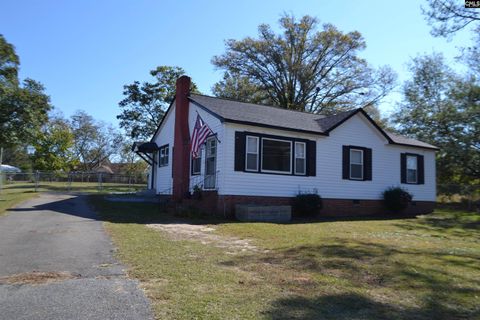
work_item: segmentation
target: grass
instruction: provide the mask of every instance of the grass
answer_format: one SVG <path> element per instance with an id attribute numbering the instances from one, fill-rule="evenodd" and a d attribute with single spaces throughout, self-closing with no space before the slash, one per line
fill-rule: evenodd
<path id="1" fill-rule="evenodd" d="M 30 182 L 10 182 L 6 184 L 4 182 L 0 191 L 0 215 L 5 214 L 6 210 L 14 206 L 19 203 L 36 196 L 40 192 L 50 191 L 51 192 L 72 192 L 95 193 L 126 192 L 131 192 L 145 189 L 145 185 L 139 184 L 127 185 L 129 184 L 102 183 L 102 189 L 98 189 L 98 182 L 73 182 L 69 187 L 66 182 L 40 182 L 36 191 L 34 183 Z"/>
<path id="2" fill-rule="evenodd" d="M 6 213 L 7 209 L 12 207 L 19 203 L 36 196 L 36 193 L 30 190 L 19 189 L 13 188 L 9 188 L 4 186 L 0 191 L 0 216 Z"/>
<path id="3" fill-rule="evenodd" d="M 94 193 L 99 192 L 103 193 L 116 192 L 131 192 L 145 189 L 147 187 L 143 184 L 130 184 L 132 185 L 116 183 L 102 183 L 102 188 L 99 188 L 99 182 L 72 182 L 70 185 L 66 182 L 54 182 L 43 181 L 38 184 L 36 191 L 34 182 L 11 182 L 5 185 L 4 188 L 9 189 L 19 189 L 32 192 L 38 191 L 39 192 L 50 191 L 57 192 L 75 192 Z"/>
<path id="4" fill-rule="evenodd" d="M 433 214 L 411 219 L 356 220 L 282 224 L 225 222 L 219 221 L 186 221 L 193 223 L 214 223 L 218 234 L 252 239 L 257 246 L 269 250 L 261 253 L 227 254 L 226 250 L 192 241 L 173 241 L 162 232 L 149 229 L 143 225 L 148 222 L 169 223 L 178 220 L 151 204 L 106 203 L 99 197 L 93 197 L 91 201 L 107 222 L 106 227 L 119 249 L 118 257 L 130 266 L 129 275 L 139 279 L 152 301 L 157 318 L 186 319 L 425 319 L 469 319 L 480 318 L 480 220 L 479 214 L 448 210 L 438 210 Z"/>

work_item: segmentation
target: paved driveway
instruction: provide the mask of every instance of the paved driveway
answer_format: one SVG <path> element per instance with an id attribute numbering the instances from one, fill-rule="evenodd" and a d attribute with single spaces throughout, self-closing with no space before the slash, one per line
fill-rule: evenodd
<path id="1" fill-rule="evenodd" d="M 39 198 L 30 200 L 13 209 L 5 216 L 0 217 L 0 319 L 10 320 L 31 319 L 152 319 L 149 303 L 136 281 L 125 278 L 124 267 L 113 256 L 114 248 L 96 215 L 88 208 L 84 196 L 79 196 L 52 194 L 41 194 Z"/>

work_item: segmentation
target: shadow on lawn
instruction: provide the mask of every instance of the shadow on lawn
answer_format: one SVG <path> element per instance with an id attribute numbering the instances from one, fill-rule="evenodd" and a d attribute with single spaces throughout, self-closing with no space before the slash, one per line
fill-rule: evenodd
<path id="1" fill-rule="evenodd" d="M 269 318 L 281 320 L 285 319 L 356 319 L 403 319 L 407 320 L 416 319 L 443 319 L 447 320 L 460 319 L 477 319 L 480 314 L 478 311 L 470 313 L 453 310 L 445 307 L 441 302 L 431 301 L 423 308 L 402 308 L 397 304 L 389 304 L 375 301 L 363 295 L 352 293 L 338 294 L 328 295 L 311 298 L 307 298 L 299 296 L 280 299 L 274 302 L 270 309 L 265 312 Z"/>
<path id="2" fill-rule="evenodd" d="M 402 222 L 395 225 L 400 228 L 411 231 L 429 232 L 430 233 L 435 232 L 440 234 L 436 236 L 442 236 L 451 235 L 461 237 L 468 236 L 480 239 L 480 214 L 473 212 L 461 212 L 449 210 L 443 210 L 439 213 L 422 216 L 416 219 L 402 221 Z"/>
<path id="3" fill-rule="evenodd" d="M 450 255 L 444 252 L 425 249 L 394 247 L 380 244 L 354 240 L 336 240 L 335 244 L 327 244 L 315 246 L 302 246 L 284 250 L 275 250 L 262 255 L 250 255 L 233 258 L 221 264 L 260 273 L 271 283 L 279 286 L 289 294 L 273 302 L 266 313 L 271 319 L 472 319 L 480 316 L 480 309 L 477 301 L 480 293 L 480 263 L 480 255 L 456 254 L 453 262 Z M 294 280 L 300 276 L 318 280 L 300 284 Z M 402 302 L 395 299 L 410 299 L 407 304 L 416 307 L 402 307 Z M 332 281 L 339 284 L 342 293 L 331 294 L 338 291 Z M 368 294 L 360 294 L 358 289 Z M 451 267 L 455 267 L 456 271 L 451 271 Z M 310 285 L 308 290 L 304 284 Z"/>
<path id="4" fill-rule="evenodd" d="M 196 219 L 176 217 L 172 213 L 168 213 L 159 203 L 129 202 L 110 202 L 103 199 L 105 195 L 97 194 L 79 194 L 71 193 L 69 198 L 37 205 L 28 208 L 20 207 L 7 209 L 7 211 L 25 212 L 41 210 L 52 211 L 64 214 L 85 218 L 116 223 L 131 223 L 138 224 L 161 223 L 176 223 L 205 224 L 221 223 L 229 222 L 224 220 L 204 219 Z"/>

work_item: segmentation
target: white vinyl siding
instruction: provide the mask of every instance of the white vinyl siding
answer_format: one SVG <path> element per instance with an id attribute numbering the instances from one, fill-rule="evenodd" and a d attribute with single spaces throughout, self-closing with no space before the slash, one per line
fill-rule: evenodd
<path id="1" fill-rule="evenodd" d="M 168 145 L 168 159 L 166 165 L 160 165 L 161 151 L 160 149 L 156 158 L 158 162 L 158 165 L 154 166 L 155 175 L 155 179 L 154 186 L 157 193 L 164 194 L 172 194 L 172 163 L 171 158 L 173 155 L 174 134 L 175 112 L 175 105 L 171 105 L 171 110 L 167 113 L 157 134 L 154 140 L 159 147 Z M 165 157 L 162 161 L 166 161 Z M 164 153 L 165 156 L 165 150 Z"/>
<path id="2" fill-rule="evenodd" d="M 409 184 L 405 187 L 414 195 L 414 201 L 435 201 L 436 197 L 435 174 L 435 152 L 432 150 L 389 144 L 383 135 L 361 114 L 357 114 L 325 136 L 266 128 L 248 125 L 225 123 L 225 131 L 222 142 L 218 145 L 224 148 L 223 159 L 218 158 L 218 163 L 222 162 L 225 169 L 224 187 L 219 189 L 219 194 L 234 195 L 291 197 L 301 192 L 311 192 L 316 191 L 324 198 L 351 199 L 381 199 L 381 194 L 386 188 L 401 184 L 400 167 L 400 153 L 414 153 L 424 156 L 425 170 L 425 185 Z M 235 150 L 235 131 L 263 134 L 310 140 L 316 140 L 316 176 L 304 176 L 273 174 L 261 174 L 234 170 Z M 365 181 L 360 188 L 357 181 L 342 179 L 342 149 L 343 145 L 355 145 L 372 149 L 372 169 L 375 176 L 375 180 Z"/>

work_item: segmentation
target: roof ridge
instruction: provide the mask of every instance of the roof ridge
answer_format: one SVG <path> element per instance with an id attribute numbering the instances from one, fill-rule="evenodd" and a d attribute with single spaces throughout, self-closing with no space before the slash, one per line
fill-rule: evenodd
<path id="1" fill-rule="evenodd" d="M 324 117 L 329 117 L 323 114 L 316 114 L 311 112 L 296 110 L 289 109 L 278 106 L 269 105 L 254 103 L 246 102 L 237 100 L 230 98 L 217 97 L 203 94 L 194 93 L 190 93 L 190 96 L 193 95 L 201 96 L 209 98 L 223 100 L 246 104 L 254 105 L 271 108 L 283 110 L 285 111 L 296 112 L 310 115 Z"/>

